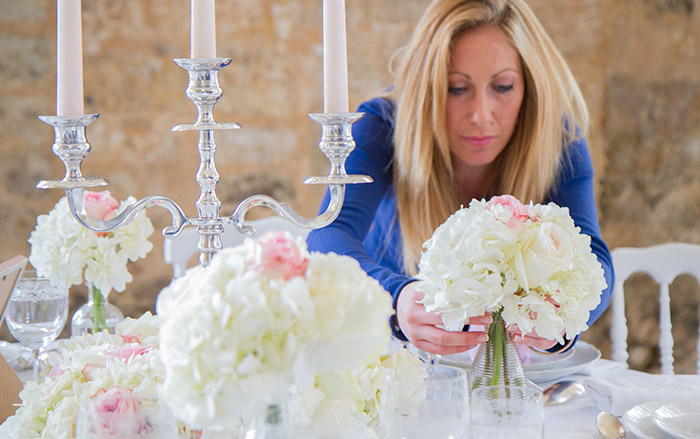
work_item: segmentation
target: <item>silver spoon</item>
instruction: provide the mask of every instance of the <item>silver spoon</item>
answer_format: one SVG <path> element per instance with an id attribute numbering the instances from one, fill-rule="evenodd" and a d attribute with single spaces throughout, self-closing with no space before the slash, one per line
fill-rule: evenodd
<path id="1" fill-rule="evenodd" d="M 563 403 L 585 392 L 585 389 L 582 383 L 578 381 L 566 380 L 556 383 L 549 387 L 543 392 L 544 402 L 545 405 L 555 405 Z"/>
<path id="2" fill-rule="evenodd" d="M 624 426 L 620 420 L 613 414 L 607 411 L 601 411 L 596 417 L 596 424 L 599 434 L 605 439 L 623 439 L 626 435 L 626 431 Z"/>

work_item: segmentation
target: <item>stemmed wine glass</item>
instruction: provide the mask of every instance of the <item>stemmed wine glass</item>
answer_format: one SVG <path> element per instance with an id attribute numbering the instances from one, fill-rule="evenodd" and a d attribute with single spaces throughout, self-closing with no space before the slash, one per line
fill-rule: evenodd
<path id="1" fill-rule="evenodd" d="M 68 312 L 68 288 L 54 285 L 46 278 L 37 277 L 36 272 L 32 270 L 25 270 L 10 297 L 5 314 L 5 320 L 12 335 L 23 345 L 31 349 L 33 362 L 33 380 L 38 380 L 40 367 L 38 356 L 39 349 L 56 339 L 65 325 Z"/>

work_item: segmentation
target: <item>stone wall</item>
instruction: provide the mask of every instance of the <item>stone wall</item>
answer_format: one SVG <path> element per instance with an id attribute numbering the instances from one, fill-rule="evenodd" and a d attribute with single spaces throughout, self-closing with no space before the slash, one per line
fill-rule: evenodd
<path id="1" fill-rule="evenodd" d="M 696 222 L 700 208 L 700 124 L 700 59 L 696 50 L 700 41 L 700 13 L 694 0 L 530 0 L 531 5 L 565 55 L 581 85 L 595 122 L 589 141 L 597 173 L 597 193 L 602 232 L 610 247 L 648 245 L 669 241 L 700 242 Z M 327 160 L 316 148 L 321 132 L 306 114 L 322 111 L 321 9 L 319 0 L 218 0 L 217 5 L 217 54 L 234 59 L 219 75 L 224 94 L 214 112 L 218 121 L 237 121 L 244 127 L 236 132 L 217 132 L 217 166 L 222 178 L 217 192 L 223 204 L 222 214 L 231 214 L 237 202 L 254 193 L 264 193 L 288 202 L 303 215 L 315 214 L 323 189 L 302 185 L 305 176 L 327 174 Z M 167 1 L 83 0 L 85 113 L 101 113 L 101 118 L 87 129 L 93 149 L 83 167 L 85 175 L 105 177 L 115 197 L 165 195 L 179 202 L 191 216 L 199 190 L 194 178 L 198 161 L 196 133 L 170 133 L 172 125 L 193 122 L 196 110 L 184 94 L 188 76 L 170 60 L 189 56 L 189 0 Z M 55 2 L 51 0 L 0 0 L 0 243 L 0 260 L 29 252 L 27 241 L 37 215 L 49 211 L 62 193 L 34 189 L 38 180 L 62 177 L 62 164 L 50 151 L 54 132 L 35 117 L 55 114 Z M 429 0 L 348 0 L 347 7 L 351 107 L 391 83 L 388 59 L 407 37 Z M 640 274 L 628 282 L 633 368 L 658 371 L 653 348 L 657 338 L 655 284 Z M 135 279 L 123 294 L 112 294 L 109 299 L 132 317 L 153 309 L 155 296 L 170 280 L 171 272 L 162 259 L 162 238 L 157 232 L 152 238 L 155 248 L 146 260 L 130 265 Z M 697 322 L 698 283 L 685 275 L 672 284 L 679 371 L 693 371 Z M 608 352 L 608 313 L 583 336 Z M 169 223 L 166 212 L 151 208 L 148 213 L 158 230 Z M 72 308 L 84 302 L 84 290 L 73 288 Z"/>

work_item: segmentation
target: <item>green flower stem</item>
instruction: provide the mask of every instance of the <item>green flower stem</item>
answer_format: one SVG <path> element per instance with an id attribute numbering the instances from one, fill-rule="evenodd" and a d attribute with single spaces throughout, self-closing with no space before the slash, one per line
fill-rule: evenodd
<path id="1" fill-rule="evenodd" d="M 93 286 L 93 303 L 92 312 L 93 332 L 96 333 L 106 329 L 106 321 L 105 302 L 104 297 L 99 289 Z"/>
<path id="2" fill-rule="evenodd" d="M 493 355 L 490 355 L 486 358 L 493 358 L 494 362 L 490 385 L 494 386 L 500 384 L 501 367 L 506 355 L 506 348 L 505 344 L 506 340 L 505 325 L 500 311 L 492 314 L 493 318 L 493 322 L 489 326 L 489 338 L 492 342 L 490 347 L 493 349 Z"/>

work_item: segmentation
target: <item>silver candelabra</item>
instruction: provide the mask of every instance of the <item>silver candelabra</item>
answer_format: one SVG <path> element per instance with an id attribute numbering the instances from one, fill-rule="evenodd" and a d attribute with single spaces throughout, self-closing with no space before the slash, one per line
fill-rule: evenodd
<path id="1" fill-rule="evenodd" d="M 83 195 L 86 188 L 103 186 L 108 183 L 102 178 L 83 177 L 80 167 L 91 148 L 86 137 L 86 127 L 97 119 L 99 115 L 95 114 L 73 116 L 39 116 L 42 121 L 54 127 L 55 139 L 52 150 L 65 163 L 66 173 L 62 180 L 42 181 L 36 186 L 41 189 L 56 188 L 64 189 L 72 213 L 76 220 L 85 227 L 96 232 L 108 232 L 127 224 L 142 211 L 153 206 L 159 206 L 169 210 L 173 223 L 161 231 L 166 238 L 174 238 L 187 226 L 196 227 L 199 237 L 200 265 L 208 265 L 211 259 L 222 247 L 221 235 L 225 225 L 232 224 L 241 235 L 252 236 L 255 232 L 253 227 L 245 223 L 245 216 L 248 210 L 256 206 L 268 207 L 278 215 L 300 227 L 314 229 L 325 227 L 336 219 L 343 204 L 346 184 L 372 182 L 371 177 L 364 175 L 348 175 L 345 170 L 345 160 L 355 146 L 351 131 L 352 124 L 361 117 L 364 113 L 335 113 L 309 114 L 310 118 L 322 126 L 322 136 L 319 146 L 330 161 L 331 168 L 328 176 L 306 178 L 304 184 L 328 184 L 331 196 L 330 203 L 324 212 L 313 218 L 302 217 L 285 203 L 280 203 L 265 195 L 254 195 L 242 201 L 230 217 L 220 217 L 221 203 L 214 192 L 220 178 L 215 166 L 215 150 L 214 130 L 240 129 L 240 124 L 215 122 L 212 115 L 213 109 L 223 92 L 218 81 L 219 70 L 231 63 L 231 58 L 191 59 L 174 59 L 176 64 L 188 72 L 190 80 L 185 94 L 197 106 L 198 116 L 195 123 L 175 125 L 171 131 L 199 131 L 198 149 L 200 156 L 200 165 L 195 178 L 202 192 L 196 202 L 198 214 L 197 218 L 188 218 L 173 199 L 161 196 L 149 196 L 124 207 L 113 219 L 101 220 L 87 215 L 83 205 Z"/>

